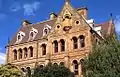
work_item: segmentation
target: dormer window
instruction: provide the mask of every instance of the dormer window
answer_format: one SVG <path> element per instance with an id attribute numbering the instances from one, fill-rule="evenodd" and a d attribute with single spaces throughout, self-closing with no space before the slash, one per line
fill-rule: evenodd
<path id="1" fill-rule="evenodd" d="M 50 31 L 51 30 L 51 26 L 50 26 L 46 24 L 43 29 L 43 36 L 47 35 Z"/>
<path id="2" fill-rule="evenodd" d="M 20 31 L 17 36 L 17 41 L 15 42 L 19 42 L 22 41 L 22 40 L 25 35 L 25 33 L 21 31 Z"/>
<path id="3" fill-rule="evenodd" d="M 33 37 L 34 35 L 33 31 L 32 33 L 31 31 L 30 36 Z"/>
<path id="4" fill-rule="evenodd" d="M 38 32 L 36 29 L 32 28 L 29 34 L 29 39 L 27 40 L 33 40 L 37 34 Z"/>
<path id="5" fill-rule="evenodd" d="M 45 35 L 48 34 L 48 30 L 46 28 L 44 31 Z"/>

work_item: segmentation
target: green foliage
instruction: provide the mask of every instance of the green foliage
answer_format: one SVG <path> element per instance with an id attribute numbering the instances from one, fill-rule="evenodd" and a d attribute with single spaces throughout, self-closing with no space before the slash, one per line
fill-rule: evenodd
<path id="1" fill-rule="evenodd" d="M 120 77 L 120 42 L 117 40 L 113 38 L 111 38 L 109 37 L 102 41 L 101 42 L 99 45 L 94 45 L 92 53 L 90 53 L 89 57 L 87 57 L 83 63 L 83 73 L 84 77 Z"/>
<path id="2" fill-rule="evenodd" d="M 5 64 L 7 65 L 1 65 L 0 68 L 0 77 L 22 77 L 22 74 L 20 70 L 15 66 L 10 64 Z"/>
<path id="3" fill-rule="evenodd" d="M 33 77 L 74 77 L 74 75 L 69 69 L 62 65 L 53 65 L 49 63 L 48 65 L 42 68 L 38 68 L 40 67 L 35 68 Z"/>

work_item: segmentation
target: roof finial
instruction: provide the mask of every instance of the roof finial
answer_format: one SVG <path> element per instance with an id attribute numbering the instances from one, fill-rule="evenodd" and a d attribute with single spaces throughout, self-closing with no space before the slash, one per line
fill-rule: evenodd
<path id="1" fill-rule="evenodd" d="M 65 2 L 70 2 L 70 0 L 65 0 Z"/>

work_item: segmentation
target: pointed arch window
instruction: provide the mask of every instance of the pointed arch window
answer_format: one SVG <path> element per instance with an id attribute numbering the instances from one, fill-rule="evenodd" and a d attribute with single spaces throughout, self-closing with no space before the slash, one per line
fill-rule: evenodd
<path id="1" fill-rule="evenodd" d="M 14 60 L 17 60 L 17 50 L 15 50 L 17 49 L 13 50 L 14 54 Z"/>
<path id="2" fill-rule="evenodd" d="M 73 42 L 73 49 L 77 49 L 78 47 L 78 42 L 77 37 L 74 37 L 72 38 Z"/>
<path id="3" fill-rule="evenodd" d="M 73 65 L 74 69 L 73 67 L 75 75 L 78 75 L 78 64 L 77 60 L 75 60 L 73 61 Z"/>
<path id="4" fill-rule="evenodd" d="M 65 51 L 65 42 L 62 38 L 60 41 L 61 49 L 62 52 Z"/>
<path id="5" fill-rule="evenodd" d="M 54 44 L 54 53 L 58 53 L 58 43 L 55 39 Z"/>
<path id="6" fill-rule="evenodd" d="M 46 55 L 46 44 L 42 44 L 42 55 Z"/>
<path id="7" fill-rule="evenodd" d="M 19 51 L 19 59 L 22 59 L 22 52 L 23 54 L 22 49 L 17 50 Z"/>
<path id="8" fill-rule="evenodd" d="M 33 47 L 31 45 L 29 48 L 30 53 L 30 57 L 33 57 Z"/>
<path id="9" fill-rule="evenodd" d="M 81 48 L 85 47 L 85 36 L 81 35 L 80 36 L 79 38 L 80 42 L 80 46 Z"/>

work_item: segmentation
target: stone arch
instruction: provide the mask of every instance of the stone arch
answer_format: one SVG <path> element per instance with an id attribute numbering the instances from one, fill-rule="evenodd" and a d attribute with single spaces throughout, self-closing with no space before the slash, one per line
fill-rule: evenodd
<path id="1" fill-rule="evenodd" d="M 29 67 L 26 68 L 27 77 L 30 77 L 31 75 L 31 68 Z"/>
<path id="2" fill-rule="evenodd" d="M 56 40 L 53 42 L 54 46 L 54 53 L 58 53 L 58 41 Z"/>
<path id="3" fill-rule="evenodd" d="M 29 51 L 30 54 L 30 57 L 33 57 L 33 47 L 31 46 L 30 45 L 29 49 L 30 53 Z"/>
<path id="4" fill-rule="evenodd" d="M 85 46 L 85 36 L 84 35 L 80 35 L 79 38 L 80 48 L 86 47 Z"/>
<path id="5" fill-rule="evenodd" d="M 60 40 L 61 52 L 65 51 L 65 41 L 66 40 L 62 39 Z"/>
<path id="6" fill-rule="evenodd" d="M 20 48 L 19 50 L 18 48 L 19 55 L 19 59 L 22 59 L 23 55 L 21 54 L 23 54 L 23 50 Z"/>
<path id="7" fill-rule="evenodd" d="M 46 44 L 43 44 L 41 45 L 42 49 L 42 55 L 46 55 Z"/>
<path id="8" fill-rule="evenodd" d="M 55 62 L 54 64 L 53 62 L 53 65 L 57 65 L 59 64 Z"/>
<path id="9" fill-rule="evenodd" d="M 24 58 L 27 58 L 28 56 L 28 50 L 25 46 L 25 48 L 23 48 L 24 52 Z"/>
<path id="10" fill-rule="evenodd" d="M 72 36 L 73 45 L 73 49 L 77 49 L 78 47 L 78 38 L 74 36 L 73 38 Z"/>
<path id="11" fill-rule="evenodd" d="M 17 60 L 17 50 L 15 48 L 13 51 L 14 56 L 14 60 Z"/>
<path id="12" fill-rule="evenodd" d="M 79 64 L 77 60 L 73 60 L 72 65 L 73 63 L 73 70 L 76 76 L 77 74 L 78 76 L 79 70 L 78 71 L 79 68 Z"/>
<path id="13" fill-rule="evenodd" d="M 65 65 L 65 63 L 64 62 L 60 62 L 59 65 Z"/>

